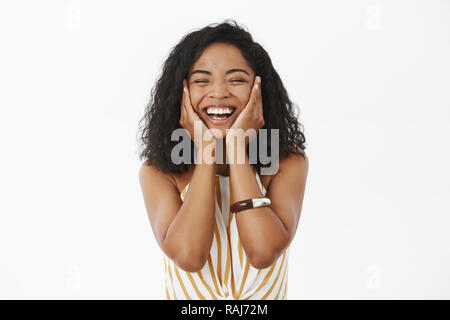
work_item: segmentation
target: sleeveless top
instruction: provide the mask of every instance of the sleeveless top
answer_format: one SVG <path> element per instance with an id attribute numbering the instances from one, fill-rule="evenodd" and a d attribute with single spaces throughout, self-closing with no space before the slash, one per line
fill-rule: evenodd
<path id="1" fill-rule="evenodd" d="M 200 271 L 195 273 L 187 272 L 180 268 L 168 257 L 163 253 L 165 269 L 165 293 L 168 300 L 176 299 L 189 300 L 261 300 L 268 299 L 273 300 L 286 299 L 287 285 L 287 266 L 289 251 L 289 246 L 284 252 L 271 266 L 264 269 L 255 269 L 247 259 L 245 252 L 240 241 L 235 216 L 230 210 L 230 206 L 233 202 L 233 198 L 230 192 L 229 177 L 216 174 L 215 195 L 215 225 L 214 236 L 208 260 Z M 257 171 L 253 168 L 257 182 L 264 196 L 267 192 L 261 182 Z M 189 187 L 188 183 L 179 196 L 184 201 Z"/>

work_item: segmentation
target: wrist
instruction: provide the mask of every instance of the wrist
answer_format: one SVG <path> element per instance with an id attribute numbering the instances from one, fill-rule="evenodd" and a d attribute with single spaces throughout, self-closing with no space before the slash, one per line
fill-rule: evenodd
<path id="1" fill-rule="evenodd" d="M 197 163 L 195 167 L 197 170 L 208 173 L 215 174 L 216 170 L 216 164 L 214 163 L 208 163 L 204 161 Z"/>
<path id="2" fill-rule="evenodd" d="M 230 139 L 226 139 L 225 143 L 226 147 L 226 152 L 229 157 L 233 157 L 241 154 L 247 156 L 248 137 L 247 139 L 247 137 L 235 139 L 232 136 Z"/>
<path id="3" fill-rule="evenodd" d="M 195 163 L 198 164 L 209 164 L 207 165 L 215 164 L 215 161 L 216 143 L 214 138 L 212 141 L 203 141 L 202 143 L 196 144 L 196 150 Z"/>
<path id="4" fill-rule="evenodd" d="M 246 148 L 234 149 L 233 151 L 234 146 L 227 146 L 227 150 L 226 151 L 228 160 L 230 165 L 237 164 L 247 164 L 249 163 L 249 159 Z"/>

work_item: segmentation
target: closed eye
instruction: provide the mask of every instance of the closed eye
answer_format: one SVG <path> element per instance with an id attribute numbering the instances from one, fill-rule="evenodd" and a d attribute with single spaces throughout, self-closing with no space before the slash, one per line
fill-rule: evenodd
<path id="1" fill-rule="evenodd" d="M 198 80 L 194 81 L 194 83 L 205 83 L 209 81 L 206 80 Z M 244 80 L 240 80 L 234 79 L 236 80 L 230 80 L 230 82 L 245 82 Z"/>

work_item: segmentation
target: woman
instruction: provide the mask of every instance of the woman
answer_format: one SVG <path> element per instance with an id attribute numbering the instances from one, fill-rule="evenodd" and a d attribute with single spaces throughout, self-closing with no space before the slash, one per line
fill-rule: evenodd
<path id="1" fill-rule="evenodd" d="M 253 40 L 251 35 L 234 21 L 227 20 L 187 34 L 172 50 L 164 65 L 162 74 L 157 82 L 142 122 L 141 142 L 144 147 L 140 155 L 144 161 L 139 174 L 140 182 L 149 219 L 158 244 L 164 253 L 166 294 L 167 299 L 286 299 L 289 246 L 296 232 L 301 211 L 308 169 L 308 160 L 305 153 L 305 139 L 288 95 L 265 50 Z M 278 168 L 271 174 L 260 174 L 264 168 L 260 152 L 256 154 L 257 162 L 249 163 L 250 144 L 262 138 L 259 128 L 278 132 L 276 155 L 279 159 Z M 176 164 L 173 151 L 178 142 L 171 139 L 173 132 L 178 129 L 190 134 L 191 160 Z M 209 154 L 214 161 L 198 161 L 198 157 Z M 266 148 L 273 150 L 273 139 L 266 139 Z M 244 162 L 237 161 L 239 150 L 244 150 Z M 258 132 L 246 137 L 242 132 Z"/>

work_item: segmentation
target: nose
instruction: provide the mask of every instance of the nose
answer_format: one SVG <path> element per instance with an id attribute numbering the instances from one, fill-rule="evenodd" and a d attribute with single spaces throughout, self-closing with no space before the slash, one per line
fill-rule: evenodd
<path id="1" fill-rule="evenodd" d="M 225 98 L 229 97 L 229 92 L 227 86 L 221 81 L 215 81 L 211 87 L 211 89 L 208 94 L 208 97 L 218 99 Z"/>

